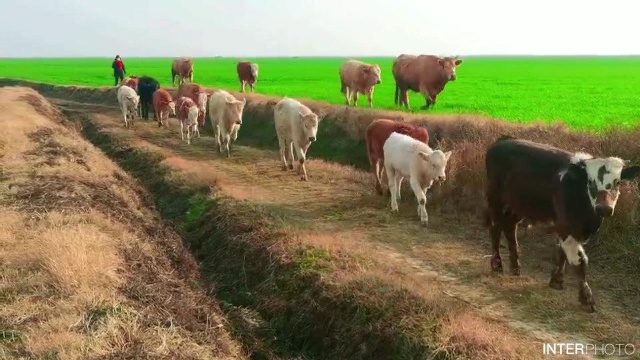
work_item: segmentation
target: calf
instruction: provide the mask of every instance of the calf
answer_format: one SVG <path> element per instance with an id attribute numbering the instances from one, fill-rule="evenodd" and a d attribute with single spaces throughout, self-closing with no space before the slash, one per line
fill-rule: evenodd
<path id="1" fill-rule="evenodd" d="M 224 146 L 228 157 L 230 157 L 230 151 L 229 146 L 230 142 L 236 140 L 239 129 L 242 124 L 242 116 L 244 107 L 246 103 L 246 98 L 242 101 L 238 100 L 228 92 L 223 90 L 218 90 L 210 97 L 208 105 L 211 123 L 214 133 L 214 140 L 218 145 L 220 154 Z"/>
<path id="2" fill-rule="evenodd" d="M 160 88 L 153 93 L 153 98 L 154 118 L 158 123 L 158 127 L 165 125 L 166 127 L 165 121 L 171 115 L 176 116 L 176 111 L 175 104 L 170 94 L 167 90 Z"/>
<path id="3" fill-rule="evenodd" d="M 399 122 L 387 119 L 376 119 L 366 128 L 365 137 L 368 157 L 374 174 L 376 192 L 380 195 L 383 194 L 381 181 L 383 173 L 384 156 L 383 147 L 384 143 L 393 132 L 408 135 L 415 139 L 427 144 L 429 139 L 428 133 L 426 128 L 415 126 L 409 123 L 403 122 Z"/>
<path id="4" fill-rule="evenodd" d="M 534 223 L 553 223 L 550 233 L 555 233 L 559 236 L 556 250 L 557 262 L 548 285 L 555 289 L 563 289 L 566 262 L 577 267 L 579 278 L 579 301 L 584 305 L 588 305 L 591 312 L 595 311 L 595 302 L 586 278 L 588 260 L 583 246 L 598 230 L 604 217 L 612 217 L 619 195 L 620 180 L 630 180 L 640 175 L 640 165 L 629 166 L 628 162 L 616 157 L 597 158 L 582 152 L 573 153 L 551 146 L 503 135 L 490 146 L 486 153 L 486 169 L 488 184 L 486 194 L 488 209 L 486 216 L 486 225 L 490 227 L 493 255 L 491 259 L 492 271 L 503 272 L 499 247 L 502 232 L 507 240 L 510 258 L 510 269 L 515 276 L 521 273 L 518 251 L 517 230 L 518 224 L 524 219 Z"/>
<path id="5" fill-rule="evenodd" d="M 311 143 L 316 141 L 317 130 L 321 117 L 315 114 L 306 106 L 294 99 L 285 97 L 276 104 L 274 110 L 274 119 L 282 164 L 282 170 L 293 169 L 293 150 L 294 148 L 299 162 L 297 173 L 301 176 L 301 180 L 307 181 L 307 172 L 304 164 L 306 157 L 306 153 Z M 289 161 L 288 165 L 286 157 Z"/>
<path id="6" fill-rule="evenodd" d="M 194 68 L 193 60 L 188 58 L 179 58 L 173 60 L 172 65 L 171 71 L 172 75 L 172 83 L 175 87 L 176 77 L 179 85 L 183 84 L 187 79 L 189 82 L 193 82 L 193 78 Z"/>
<path id="7" fill-rule="evenodd" d="M 188 97 L 194 101 L 198 105 L 199 111 L 198 122 L 198 126 L 200 127 L 204 126 L 207 109 L 207 95 L 204 88 L 200 85 L 191 83 L 185 83 L 179 86 L 177 95 L 178 97 L 183 96 Z M 199 130 L 196 126 L 196 132 L 199 138 L 200 136 Z"/>
<path id="8" fill-rule="evenodd" d="M 248 83 L 252 92 L 256 91 L 255 90 L 255 84 L 257 81 L 259 70 L 258 64 L 254 63 L 243 61 L 237 63 L 237 72 L 241 85 L 241 92 L 245 93 L 245 87 Z"/>
<path id="9" fill-rule="evenodd" d="M 132 121 L 135 116 L 136 110 L 138 106 L 140 100 L 140 96 L 136 94 L 135 90 L 125 85 L 123 85 L 118 88 L 117 93 L 117 99 L 124 118 L 125 127 L 129 127 L 129 123 L 128 118 Z"/>
<path id="10" fill-rule="evenodd" d="M 397 201 L 400 197 L 402 180 L 409 176 L 409 182 L 418 202 L 417 212 L 423 225 L 427 225 L 428 215 L 426 208 L 426 193 L 435 180 L 442 181 L 446 180 L 445 172 L 447 163 L 451 155 L 451 151 L 444 152 L 432 149 L 426 144 L 407 135 L 393 132 L 383 144 L 384 160 L 384 165 L 389 183 L 389 188 L 391 195 L 391 211 L 398 212 L 398 206 Z"/>
<path id="11" fill-rule="evenodd" d="M 375 86 L 381 83 L 381 71 L 379 65 L 375 64 L 374 65 L 351 59 L 346 61 L 341 67 L 339 72 L 341 83 L 341 91 L 345 96 L 347 106 L 352 104 L 357 107 L 358 93 L 367 94 L 369 107 L 372 107 L 373 94 Z"/>
<path id="12" fill-rule="evenodd" d="M 180 122 L 181 139 L 184 140 L 184 132 L 185 126 L 187 131 L 187 143 L 190 144 L 191 137 L 193 132 L 194 134 L 197 129 L 197 120 L 199 113 L 199 109 L 196 103 L 192 99 L 182 96 L 177 99 L 176 104 L 177 111 L 176 112 L 177 117 Z"/>
<path id="13" fill-rule="evenodd" d="M 153 96 L 154 92 L 160 88 L 159 82 L 155 79 L 151 77 L 145 76 L 141 76 L 138 81 L 138 93 L 140 96 L 141 117 L 148 120 L 149 116 L 149 110 L 150 106 L 153 106 Z"/>

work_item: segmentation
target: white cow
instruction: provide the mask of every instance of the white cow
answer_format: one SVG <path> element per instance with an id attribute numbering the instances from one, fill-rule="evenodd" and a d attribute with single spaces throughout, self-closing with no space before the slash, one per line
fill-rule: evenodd
<path id="1" fill-rule="evenodd" d="M 418 204 L 417 210 L 422 224 L 426 225 L 428 221 L 428 216 L 426 208 L 426 193 L 435 180 L 442 181 L 446 180 L 445 170 L 452 151 L 444 152 L 432 149 L 426 144 L 406 135 L 393 132 L 385 142 L 383 146 L 384 158 L 384 164 L 391 194 L 391 211 L 398 212 L 397 200 L 400 199 L 400 192 L 402 180 L 408 176 L 410 185 L 416 197 Z"/>
<path id="2" fill-rule="evenodd" d="M 274 112 L 274 118 L 283 170 L 289 169 L 293 169 L 293 150 L 295 150 L 299 163 L 297 173 L 301 176 L 301 180 L 307 181 L 307 172 L 304 164 L 306 157 L 306 153 L 311 143 L 316 141 L 316 137 L 319 123 L 322 117 L 312 112 L 309 108 L 298 101 L 291 98 L 285 97 L 275 105 Z M 286 157 L 289 161 L 288 165 Z"/>
<path id="3" fill-rule="evenodd" d="M 133 88 L 123 85 L 118 88 L 117 93 L 117 99 L 123 115 L 125 124 L 125 127 L 129 127 L 129 118 L 132 122 L 137 110 L 140 99 L 140 97 Z"/>
<path id="4" fill-rule="evenodd" d="M 246 104 L 246 99 L 240 101 L 228 92 L 223 90 L 218 90 L 211 95 L 208 105 L 208 109 L 211 123 L 214 133 L 214 140 L 218 145 L 221 154 L 224 146 L 227 153 L 227 157 L 230 157 L 229 143 L 237 139 L 238 131 L 242 124 L 242 118 L 244 107 Z"/>
<path id="5" fill-rule="evenodd" d="M 185 126 L 187 131 L 187 142 L 189 145 L 193 133 L 195 133 L 198 126 L 198 121 L 199 109 L 197 104 L 191 99 L 187 97 L 181 96 L 176 100 L 177 110 L 176 114 L 180 123 L 181 139 L 184 140 L 184 132 Z"/>

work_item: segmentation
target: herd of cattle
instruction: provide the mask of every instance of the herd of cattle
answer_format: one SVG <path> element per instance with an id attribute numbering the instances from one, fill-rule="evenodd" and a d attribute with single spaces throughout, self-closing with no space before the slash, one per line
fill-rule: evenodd
<path id="1" fill-rule="evenodd" d="M 587 259 L 583 246 L 598 230 L 604 217 L 612 217 L 620 192 L 620 181 L 636 179 L 640 174 L 640 167 L 618 157 L 597 157 L 581 152 L 574 153 L 548 145 L 503 135 L 490 145 L 486 153 L 487 198 L 486 226 L 490 228 L 492 246 L 491 269 L 497 272 L 503 271 L 499 242 L 503 233 L 507 241 L 511 272 L 516 276 L 521 274 L 517 236 L 517 227 L 521 222 L 551 224 L 548 232 L 558 234 L 556 256 L 557 262 L 548 286 L 563 289 L 566 262 L 578 269 L 580 302 L 595 312 L 595 301 L 586 279 Z M 166 126 L 166 119 L 173 114 L 180 122 L 182 140 L 186 129 L 186 140 L 189 145 L 193 136 L 201 137 L 198 128 L 203 126 L 208 112 L 218 150 L 230 157 L 230 143 L 237 141 L 247 99 L 240 100 L 225 90 L 216 90 L 209 96 L 203 87 L 193 83 L 193 62 L 188 59 L 176 59 L 172 65 L 172 75 L 179 78 L 176 99 L 153 78 L 145 76 L 125 80 L 117 89 L 117 98 L 127 127 L 136 114 L 147 119 L 151 105 L 159 127 Z M 409 123 L 377 118 L 367 127 L 365 135 L 367 151 L 375 181 L 376 193 L 383 195 L 383 169 L 387 179 L 392 211 L 397 212 L 401 183 L 407 178 L 418 203 L 417 212 L 422 224 L 427 224 L 426 193 L 435 181 L 446 181 L 446 168 L 453 151 L 433 150 L 428 144 L 429 136 L 426 128 Z M 294 151 L 298 160 L 297 173 L 303 181 L 308 181 L 305 160 L 310 145 L 317 140 L 318 127 L 325 115 L 316 113 L 295 99 L 284 97 L 274 107 L 274 120 L 283 170 L 294 169 Z M 445 83 L 455 79 L 455 69 L 462 61 L 458 59 L 422 55 L 418 56 L 401 55 L 394 64 L 394 70 L 406 77 L 396 77 L 396 99 L 400 93 L 402 103 L 408 105 L 407 90 L 416 90 L 426 94 L 427 106 L 432 106 Z M 375 84 L 380 83 L 380 67 L 349 59 L 340 70 L 343 91 L 348 101 L 357 97 L 357 93 L 363 91 L 371 98 Z M 248 83 L 253 91 L 258 73 L 257 65 L 241 61 L 236 68 L 243 88 Z M 435 66 L 443 71 L 440 77 L 425 70 Z"/>

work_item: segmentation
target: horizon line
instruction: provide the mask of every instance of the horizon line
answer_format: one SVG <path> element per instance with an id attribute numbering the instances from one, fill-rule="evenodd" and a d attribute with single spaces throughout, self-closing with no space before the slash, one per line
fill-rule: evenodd
<path id="1" fill-rule="evenodd" d="M 234 59 L 243 58 L 266 59 L 289 58 L 382 58 L 395 58 L 399 55 L 326 55 L 322 56 L 306 55 L 273 55 L 251 56 L 218 55 L 200 56 L 173 55 L 151 56 L 122 56 L 131 59 L 139 58 L 148 59 L 177 58 L 184 57 L 207 59 Z M 586 57 L 640 57 L 640 54 L 609 54 L 605 55 L 601 54 L 468 54 L 457 56 L 469 58 L 489 57 L 498 58 L 521 57 L 561 57 L 565 58 Z M 74 59 L 97 58 L 111 58 L 111 56 L 88 55 L 86 56 L 18 56 L 14 57 L 8 56 L 0 56 L 0 60 L 23 59 Z M 445 56 L 441 54 L 437 56 Z"/>

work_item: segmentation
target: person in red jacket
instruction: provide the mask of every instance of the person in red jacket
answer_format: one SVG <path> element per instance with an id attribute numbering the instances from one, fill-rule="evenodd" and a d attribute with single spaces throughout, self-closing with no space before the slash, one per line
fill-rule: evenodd
<path id="1" fill-rule="evenodd" d="M 116 56 L 112 64 L 112 67 L 114 71 L 115 85 L 116 86 L 121 82 L 122 82 L 126 73 L 125 65 L 119 55 L 116 55 Z"/>

